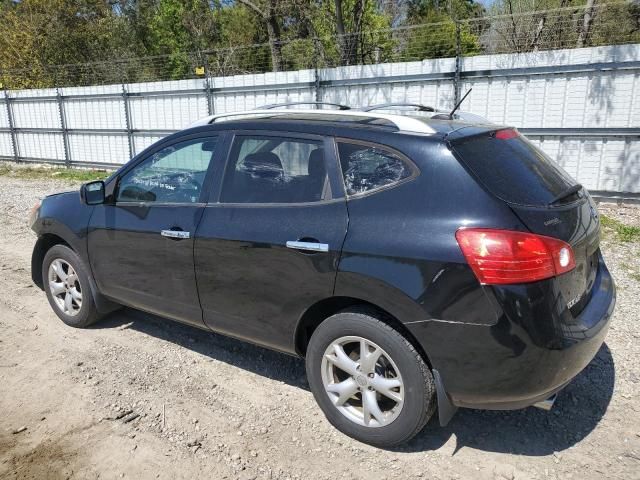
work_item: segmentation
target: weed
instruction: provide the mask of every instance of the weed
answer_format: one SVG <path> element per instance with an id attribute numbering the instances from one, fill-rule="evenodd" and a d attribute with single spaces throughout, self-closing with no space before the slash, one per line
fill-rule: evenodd
<path id="1" fill-rule="evenodd" d="M 600 222 L 602 227 L 606 230 L 611 230 L 615 233 L 618 240 L 624 242 L 634 242 L 640 240 L 640 227 L 627 225 L 617 220 L 604 215 L 600 215 Z"/>
<path id="2" fill-rule="evenodd" d="M 0 176 L 7 176 L 15 178 L 28 179 L 57 179 L 78 182 L 84 182 L 106 178 L 111 173 L 103 170 L 87 169 L 51 168 L 39 167 L 16 167 L 6 164 L 0 164 Z"/>

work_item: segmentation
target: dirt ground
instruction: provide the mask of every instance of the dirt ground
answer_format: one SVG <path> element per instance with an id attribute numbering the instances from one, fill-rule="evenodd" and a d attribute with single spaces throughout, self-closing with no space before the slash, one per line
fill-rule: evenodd
<path id="1" fill-rule="evenodd" d="M 0 176 L 0 427 L 0 479 L 187 478 L 237 479 L 447 479 L 640 478 L 640 326 L 637 302 L 640 295 L 640 242 L 622 242 L 612 230 L 603 235 L 603 252 L 618 284 L 618 305 L 608 339 L 595 359 L 561 394 L 551 413 L 532 408 L 510 412 L 461 410 L 446 428 L 439 428 L 434 419 L 418 437 L 403 448 L 385 451 L 364 445 L 340 434 L 325 420 L 308 389 L 301 360 L 131 310 L 121 310 L 89 330 L 76 330 L 62 324 L 52 312 L 43 293 L 30 280 L 30 255 L 35 238 L 26 225 L 27 213 L 37 198 L 51 192 L 69 188 L 69 184 L 48 180 L 28 180 Z M 607 206 L 600 211 L 627 224 L 640 224 L 640 208 Z"/>

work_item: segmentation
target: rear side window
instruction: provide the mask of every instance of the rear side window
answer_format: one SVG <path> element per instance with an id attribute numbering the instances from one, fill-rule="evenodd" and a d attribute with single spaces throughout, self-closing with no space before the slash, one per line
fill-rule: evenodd
<path id="1" fill-rule="evenodd" d="M 338 141 L 338 149 L 345 187 L 348 195 L 363 194 L 378 189 L 396 184 L 413 176 L 416 171 L 412 164 L 400 154 L 382 146 L 371 144 Z"/>
<path id="2" fill-rule="evenodd" d="M 317 202 L 327 198 L 331 195 L 325 162 L 323 145 L 321 141 L 273 136 L 236 136 L 232 147 L 223 185 L 221 201 L 225 203 L 302 203 Z"/>
<path id="3" fill-rule="evenodd" d="M 566 172 L 529 141 L 512 130 L 502 130 L 491 134 L 468 137 L 454 143 L 453 147 L 463 162 L 489 191 L 501 199 L 509 203 L 523 205 L 548 205 L 561 193 L 577 183 Z"/>

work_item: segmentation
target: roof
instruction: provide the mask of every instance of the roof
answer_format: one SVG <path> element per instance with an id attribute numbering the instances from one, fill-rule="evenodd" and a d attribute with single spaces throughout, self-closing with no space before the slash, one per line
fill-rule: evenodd
<path id="1" fill-rule="evenodd" d="M 464 114 L 458 118 L 451 120 L 447 118 L 432 119 L 430 115 L 425 115 L 420 112 L 407 112 L 408 114 L 400 114 L 369 112 L 358 110 L 344 110 L 275 109 L 269 108 L 212 115 L 199 120 L 190 125 L 188 128 L 228 122 L 244 123 L 250 121 L 309 123 L 318 123 L 326 126 L 353 127 L 372 127 L 388 131 L 424 135 L 444 135 L 464 126 L 475 125 L 488 125 L 489 121 L 481 117 L 471 114 Z"/>
<path id="2" fill-rule="evenodd" d="M 421 119 L 409 116 L 373 113 L 353 110 L 306 110 L 298 109 L 294 110 L 288 109 L 277 110 L 273 109 L 266 109 L 220 114 L 206 117 L 194 123 L 190 127 L 205 125 L 218 122 L 239 119 L 268 118 L 284 118 L 288 120 L 320 121 L 329 122 L 352 123 L 364 125 L 383 126 L 394 128 L 398 130 L 416 133 L 431 134 L 437 132 Z"/>

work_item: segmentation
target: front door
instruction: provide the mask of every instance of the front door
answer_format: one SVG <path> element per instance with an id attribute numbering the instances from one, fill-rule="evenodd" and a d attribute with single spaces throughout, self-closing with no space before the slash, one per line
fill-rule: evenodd
<path id="1" fill-rule="evenodd" d="M 195 251 L 196 274 L 205 323 L 214 330 L 285 351 L 292 351 L 295 325 L 306 309 L 318 301 L 332 296 L 340 253 L 347 229 L 347 212 L 332 141 L 314 136 L 253 133 L 236 133 L 232 143 L 220 192 L 205 208 L 196 236 Z"/>
<path id="2" fill-rule="evenodd" d="M 90 264 L 99 289 L 104 294 L 123 304 L 203 327 L 202 312 L 199 303 L 193 261 L 194 235 L 204 209 L 203 198 L 209 178 L 214 170 L 209 164 L 215 164 L 218 138 L 214 136 L 198 136 L 162 145 L 121 175 L 111 202 L 97 206 L 91 218 L 88 239 Z"/>

